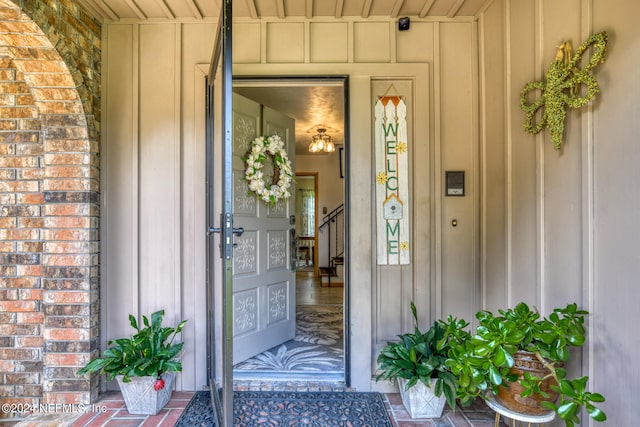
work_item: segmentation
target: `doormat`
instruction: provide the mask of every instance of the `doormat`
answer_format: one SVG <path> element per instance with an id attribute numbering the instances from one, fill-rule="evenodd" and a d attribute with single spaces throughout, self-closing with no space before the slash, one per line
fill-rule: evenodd
<path id="1" fill-rule="evenodd" d="M 267 426 L 287 426 L 304 425 L 318 427 L 345 426 L 393 427 L 387 413 L 382 395 L 375 392 L 299 392 L 235 391 L 234 396 L 234 427 Z M 176 427 L 199 426 L 216 426 L 215 418 L 211 404 L 209 391 L 198 391 L 176 423 Z"/>
<path id="2" fill-rule="evenodd" d="M 343 305 L 301 305 L 296 307 L 296 334 L 294 339 L 257 355 L 234 366 L 234 376 L 241 378 L 263 377 L 268 378 L 274 374 L 283 377 L 299 374 L 311 375 L 315 374 L 324 375 L 328 374 L 343 375 L 344 370 L 343 327 Z"/>

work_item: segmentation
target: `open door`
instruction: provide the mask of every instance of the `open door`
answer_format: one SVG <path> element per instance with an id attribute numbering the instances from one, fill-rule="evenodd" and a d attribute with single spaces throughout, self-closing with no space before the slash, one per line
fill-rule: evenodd
<path id="1" fill-rule="evenodd" d="M 236 364 L 294 338 L 295 334 L 296 304 L 295 273 L 293 259 L 295 248 L 295 196 L 274 204 L 266 203 L 250 192 L 245 176 L 245 158 L 255 137 L 278 135 L 284 143 L 288 158 L 293 162 L 295 155 L 295 121 L 289 117 L 242 96 L 234 93 L 233 98 L 233 213 L 236 226 L 244 228 L 244 233 L 236 238 L 233 256 L 233 292 L 232 296 L 233 328 L 233 363 Z M 262 171 L 267 182 L 274 174 L 272 161 L 268 158 L 263 161 Z M 295 195 L 294 183 L 289 191 Z"/>
<path id="2" fill-rule="evenodd" d="M 207 255 L 208 282 L 207 291 L 208 310 L 209 372 L 209 385 L 211 393 L 212 404 L 217 416 L 217 425 L 227 427 L 233 426 L 233 379 L 231 301 L 232 283 L 233 219 L 231 205 L 232 191 L 231 184 L 232 180 L 231 101 L 232 79 L 232 0 L 224 0 L 221 7 L 217 34 L 207 82 L 206 137 L 207 220 L 208 224 Z"/>

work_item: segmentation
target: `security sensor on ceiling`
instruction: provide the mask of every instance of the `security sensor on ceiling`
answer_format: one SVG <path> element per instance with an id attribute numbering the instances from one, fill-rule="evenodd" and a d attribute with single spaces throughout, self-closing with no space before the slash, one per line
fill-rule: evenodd
<path id="1" fill-rule="evenodd" d="M 409 30 L 410 24 L 410 18 L 408 17 L 401 17 L 403 18 L 399 18 L 398 25 L 399 32 L 400 31 L 404 31 Z"/>

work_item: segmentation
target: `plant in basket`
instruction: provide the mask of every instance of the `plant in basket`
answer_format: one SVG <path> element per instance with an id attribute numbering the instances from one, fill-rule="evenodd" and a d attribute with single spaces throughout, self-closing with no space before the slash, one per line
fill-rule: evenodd
<path id="1" fill-rule="evenodd" d="M 97 372 L 106 375 L 107 381 L 117 380 L 130 413 L 139 414 L 155 415 L 168 401 L 171 395 L 176 373 L 182 371 L 182 364 L 179 359 L 184 343 L 174 343 L 177 334 L 181 332 L 187 320 L 182 321 L 175 327 L 162 327 L 164 310 L 154 312 L 151 316 L 151 321 L 143 314 L 142 318 L 144 327 L 140 328 L 134 315 L 129 315 L 130 326 L 135 329 L 136 333 L 129 337 L 112 340 L 108 342 L 109 347 L 103 352 L 102 356 L 91 361 L 77 372 L 80 375 Z"/>
<path id="2" fill-rule="evenodd" d="M 469 324 L 464 321 L 455 319 L 450 316 L 447 322 L 442 321 L 436 322 L 425 332 L 419 330 L 416 307 L 412 301 L 411 308 L 415 324 L 413 332 L 404 334 L 398 336 L 399 340 L 395 342 L 388 342 L 378 355 L 379 371 L 376 380 L 397 380 L 403 402 L 408 411 L 413 418 L 429 418 L 440 417 L 446 400 L 451 408 L 455 410 L 455 405 L 457 386 L 457 378 L 448 368 L 445 364 L 452 340 L 460 343 L 471 335 L 463 329 Z"/>
<path id="3" fill-rule="evenodd" d="M 463 342 L 453 342 L 445 365 L 459 378 L 457 395 L 463 405 L 469 404 L 477 397 L 488 399 L 491 395 L 502 405 L 515 412 L 531 415 L 538 415 L 554 411 L 570 427 L 580 423 L 580 409 L 585 408 L 590 417 L 597 421 L 606 421 L 606 414 L 594 404 L 605 401 L 603 395 L 587 390 L 588 377 L 569 378 L 564 366 L 570 360 L 570 347 L 581 347 L 586 341 L 584 322 L 588 312 L 577 308 L 575 303 L 562 308 L 556 308 L 548 317 L 544 317 L 524 303 L 520 303 L 514 309 L 498 310 L 498 315 L 488 311 L 481 311 L 476 314 L 479 324 L 471 338 Z"/>

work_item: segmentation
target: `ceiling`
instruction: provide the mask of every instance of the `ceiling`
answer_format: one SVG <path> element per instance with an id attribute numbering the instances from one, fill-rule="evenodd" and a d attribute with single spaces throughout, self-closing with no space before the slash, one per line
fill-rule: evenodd
<path id="1" fill-rule="evenodd" d="M 455 18 L 474 19 L 495 0 L 233 0 L 233 18 L 260 19 L 264 18 L 275 19 L 296 18 L 300 19 L 323 18 L 380 18 L 393 19 L 404 17 L 443 20 Z M 327 127 L 327 133 L 335 138 L 337 144 L 344 144 L 344 99 L 342 86 L 309 83 L 290 86 L 249 87 L 235 88 L 236 92 L 288 115 L 296 120 L 296 154 L 308 154 L 308 145 L 311 137 L 319 126 Z M 105 23 L 133 20 L 158 22 L 176 20 L 216 21 L 223 0 L 80 0 L 98 19 Z"/>
<path id="2" fill-rule="evenodd" d="M 308 147 L 312 136 L 317 133 L 319 127 L 327 129 L 326 133 L 334 138 L 334 143 L 338 145 L 344 144 L 344 89 L 342 83 L 331 83 L 313 80 L 305 81 L 297 81 L 293 82 L 281 81 L 262 84 L 258 81 L 252 81 L 248 83 L 234 83 L 233 91 L 295 119 L 296 155 L 309 154 Z"/>
<path id="3" fill-rule="evenodd" d="M 319 17 L 328 18 L 359 17 L 363 18 L 376 17 L 396 18 L 405 16 L 417 18 L 446 18 L 475 17 L 494 0 L 233 0 L 233 17 L 254 19 L 267 18 L 309 18 Z M 204 20 L 217 18 L 222 0 L 79 0 L 92 11 L 97 18 L 105 21 L 136 20 L 158 20 L 189 19 Z"/>

